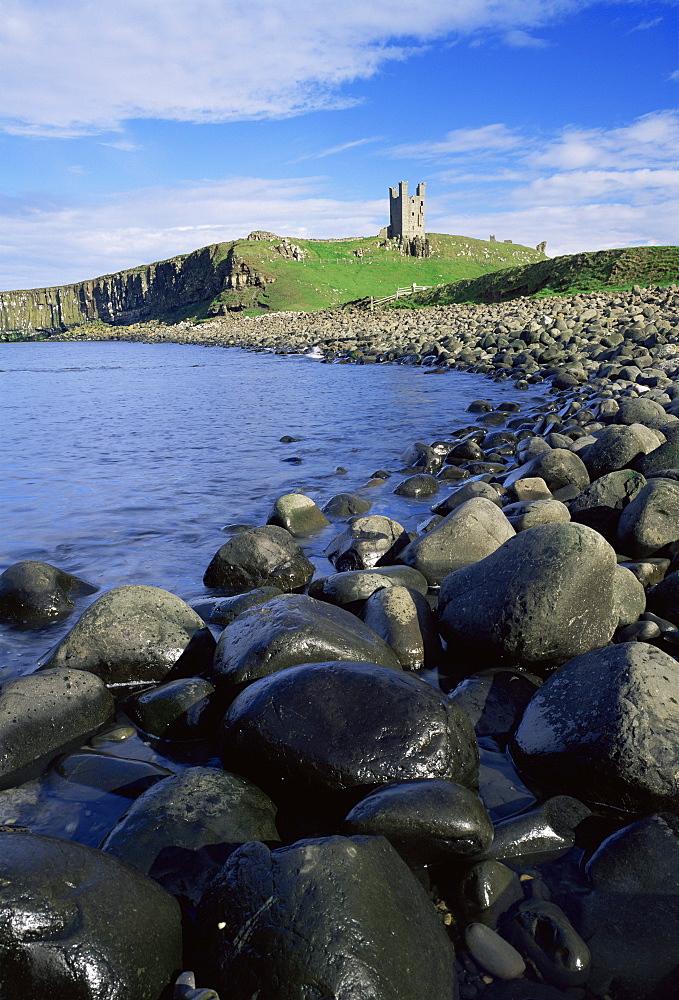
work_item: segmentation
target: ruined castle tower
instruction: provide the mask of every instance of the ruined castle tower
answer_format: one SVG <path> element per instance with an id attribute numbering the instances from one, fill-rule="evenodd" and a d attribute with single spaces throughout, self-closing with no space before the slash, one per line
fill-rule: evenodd
<path id="1" fill-rule="evenodd" d="M 400 181 L 398 188 L 390 187 L 390 224 L 387 230 L 387 238 L 402 238 L 406 240 L 412 240 L 415 236 L 425 240 L 425 183 L 418 183 L 415 196 L 408 196 L 408 182 Z"/>

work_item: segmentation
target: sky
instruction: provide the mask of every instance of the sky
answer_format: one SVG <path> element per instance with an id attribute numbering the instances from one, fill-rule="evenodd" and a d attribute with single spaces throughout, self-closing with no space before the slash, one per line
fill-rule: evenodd
<path id="1" fill-rule="evenodd" d="M 626 246 L 676 244 L 679 228 L 678 6 L 671 0 L 333 0 L 3 0 L 0 10 L 0 290 L 64 284 L 157 260 L 263 229 L 288 237 L 330 238 L 375 235 L 388 221 L 388 188 L 403 180 L 427 183 L 427 231 L 487 239 L 490 234 L 532 247 L 545 240 L 549 256 Z"/>

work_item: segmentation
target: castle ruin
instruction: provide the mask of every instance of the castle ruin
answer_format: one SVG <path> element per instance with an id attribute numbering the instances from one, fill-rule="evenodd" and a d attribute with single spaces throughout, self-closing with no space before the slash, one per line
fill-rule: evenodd
<path id="1" fill-rule="evenodd" d="M 386 238 L 398 241 L 402 253 L 415 256 L 426 257 L 431 254 L 425 231 L 425 183 L 418 183 L 415 195 L 408 196 L 408 181 L 400 181 L 398 187 L 389 187 L 390 205 L 390 223 L 386 230 Z"/>

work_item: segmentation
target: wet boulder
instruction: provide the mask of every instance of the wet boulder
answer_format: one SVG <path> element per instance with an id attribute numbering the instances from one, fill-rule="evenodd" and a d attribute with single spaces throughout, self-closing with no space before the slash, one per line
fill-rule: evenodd
<path id="1" fill-rule="evenodd" d="M 438 585 L 449 573 L 483 559 L 516 534 L 500 508 L 488 499 L 476 497 L 456 508 L 436 527 L 410 542 L 397 557 L 399 561 L 420 571 L 431 585 Z"/>
<path id="2" fill-rule="evenodd" d="M 362 618 L 366 625 L 384 640 L 396 655 L 402 668 L 414 670 L 437 665 L 441 657 L 442 649 L 436 621 L 427 599 L 419 592 L 406 587 L 392 586 L 377 590 L 368 599 L 361 613 Z"/>
<path id="3" fill-rule="evenodd" d="M 574 920 L 589 947 L 592 958 L 592 969 L 588 984 L 597 995 L 626 996 L 659 1000 L 679 995 L 679 823 L 676 816 L 668 813 L 656 813 L 631 823 L 605 839 L 585 866 L 592 891 L 578 894 L 573 900 Z"/>
<path id="4" fill-rule="evenodd" d="M 183 881 L 182 894 L 195 902 L 235 845 L 253 841 L 279 842 L 275 804 L 258 787 L 243 778 L 212 767 L 194 766 L 156 784 L 137 799 L 115 825 L 101 845 L 103 851 L 133 865 L 142 872 L 161 878 L 168 888 L 177 884 L 164 878 L 172 866 Z"/>
<path id="5" fill-rule="evenodd" d="M 640 559 L 654 554 L 665 545 L 679 540 L 679 483 L 664 479 L 651 479 L 623 510 L 618 523 L 617 537 L 619 550 L 634 558 Z"/>
<path id="6" fill-rule="evenodd" d="M 274 597 L 280 596 L 283 592 L 279 587 L 263 586 L 247 592 L 220 599 L 215 599 L 207 618 L 210 624 L 226 626 L 242 613 L 252 607 L 258 606 L 268 601 Z"/>
<path id="7" fill-rule="evenodd" d="M 483 560 L 458 570 L 446 577 L 441 586 L 439 606 L 441 632 L 453 656 L 473 656 L 478 665 L 524 664 L 532 669 L 552 667 L 582 652 L 605 645 L 611 638 L 617 622 L 614 605 L 615 552 L 602 536 L 588 527 L 571 523 L 541 525 L 521 532 Z"/>
<path id="8" fill-rule="evenodd" d="M 124 702 L 123 708 L 138 729 L 145 734 L 159 740 L 182 741 L 204 740 L 212 737 L 218 720 L 218 707 L 213 684 L 201 677 L 188 677 L 175 679 L 138 694 L 133 695 Z"/>
<path id="9" fill-rule="evenodd" d="M 411 498 L 417 498 L 430 496 L 436 494 L 440 487 L 440 483 L 434 476 L 426 474 L 416 474 L 400 482 L 393 491 L 395 494 Z"/>
<path id="10" fill-rule="evenodd" d="M 401 462 L 407 467 L 425 474 L 430 474 L 435 473 L 440 469 L 443 459 L 442 455 L 438 454 L 436 450 L 423 442 L 415 442 L 414 444 L 405 449 L 400 458 Z"/>
<path id="11" fill-rule="evenodd" d="M 275 586 L 286 592 L 305 586 L 313 576 L 314 568 L 290 533 L 285 529 L 275 525 L 267 525 L 239 532 L 221 547 L 213 557 L 204 575 L 204 583 L 206 587 L 235 591 L 251 590 L 263 586 Z"/>
<path id="12" fill-rule="evenodd" d="M 64 668 L 56 668 L 7 680 L 0 685 L 0 788 L 15 786 L 41 773 L 53 758 L 83 743 L 107 722 L 114 714 L 114 699 L 100 678 L 88 672 Z"/>
<path id="13" fill-rule="evenodd" d="M 522 955 L 529 959 L 548 983 L 559 988 L 567 989 L 585 984 L 590 976 L 591 956 L 588 946 L 575 929 L 562 909 L 551 901 L 540 899 L 529 899 L 521 902 L 513 908 L 511 915 L 502 925 L 503 933 Z"/>
<path id="14" fill-rule="evenodd" d="M 169 894 L 149 878 L 99 850 L 65 840 L 33 834 L 0 832 L 0 981 L 3 995 L 43 1000 L 113 1000 L 127 996 L 136 1000 L 159 1000 L 181 966 L 182 944 L 179 906 Z"/>
<path id="15" fill-rule="evenodd" d="M 493 824 L 477 794 L 469 789 L 450 781 L 433 779 L 402 782 L 377 789 L 358 802 L 347 815 L 344 825 L 346 833 L 386 837 L 408 863 L 425 864 L 473 855 L 489 847 L 493 838 Z"/>
<path id="16" fill-rule="evenodd" d="M 428 588 L 427 580 L 419 571 L 407 566 L 374 567 L 370 570 L 351 570 L 326 576 L 313 581 L 309 588 L 309 596 L 346 608 L 352 611 L 363 606 L 364 602 L 375 592 L 386 587 L 402 586 L 426 595 Z"/>
<path id="17" fill-rule="evenodd" d="M 394 561 L 394 557 L 408 540 L 403 526 L 393 519 L 380 515 L 369 515 L 350 519 L 347 528 L 333 539 L 325 551 L 325 555 L 335 566 L 338 571 L 368 569 L 374 567 L 381 561 L 387 564 Z"/>
<path id="18" fill-rule="evenodd" d="M 225 716 L 222 729 L 222 760 L 225 767 L 242 773 L 266 787 L 308 789 L 335 792 L 423 778 L 445 778 L 468 786 L 478 775 L 478 749 L 472 726 L 464 712 L 442 693 L 414 675 L 368 663 L 328 662 L 295 666 L 255 682 L 236 697 Z"/>
<path id="19" fill-rule="evenodd" d="M 589 801 L 599 802 L 623 809 L 679 809 L 679 679 L 674 658 L 644 642 L 626 642 L 576 656 L 553 674 L 531 699 L 511 743 L 511 755 L 521 769 L 536 780 Z"/>
<path id="20" fill-rule="evenodd" d="M 280 497 L 275 501 L 266 524 L 275 525 L 284 528 L 296 537 L 305 537 L 326 526 L 330 523 L 328 519 L 311 498 L 301 493 L 291 493 Z"/>
<path id="21" fill-rule="evenodd" d="M 395 668 L 400 667 L 397 656 L 380 636 L 347 610 L 302 595 L 287 594 L 244 612 L 224 630 L 218 643 L 213 668 L 213 678 L 222 690 L 232 697 L 253 681 L 301 663 L 315 663 L 328 660 L 367 661 Z"/>
<path id="22" fill-rule="evenodd" d="M 41 626 L 52 620 L 65 618 L 74 610 L 73 597 L 93 594 L 98 588 L 51 564 L 33 560 L 25 560 L 8 567 L 0 576 L 0 619 L 28 625 Z"/>
<path id="23" fill-rule="evenodd" d="M 372 501 L 357 494 L 342 493 L 334 496 L 326 503 L 322 509 L 323 513 L 331 520 L 340 520 L 367 513 L 372 508 Z"/>
<path id="24" fill-rule="evenodd" d="M 477 736 L 500 735 L 507 735 L 513 731 L 530 699 L 543 681 L 529 673 L 508 668 L 496 668 L 477 672 L 459 683 L 450 694 L 451 698 L 462 708 L 472 721 Z"/>
<path id="25" fill-rule="evenodd" d="M 495 823 L 493 842 L 478 856 L 524 865 L 539 864 L 566 854 L 576 844 L 576 832 L 581 823 L 591 815 L 590 809 L 576 798 L 566 795 L 556 795 L 546 799 L 533 808 Z"/>
<path id="26" fill-rule="evenodd" d="M 253 996 L 303 998 L 340 997 L 344 1000 L 421 1000 L 424 985 L 428 995 L 451 999 L 457 996 L 453 948 L 433 906 L 420 884 L 388 842 L 381 837 L 333 837 L 295 842 L 292 846 L 271 851 L 261 844 L 247 844 L 233 854 L 202 899 L 197 916 L 197 930 L 203 957 L 196 971 L 230 1000 L 249 1000 Z"/>
<path id="27" fill-rule="evenodd" d="M 562 448 L 556 448 L 539 454 L 517 469 L 510 473 L 505 482 L 505 486 L 510 486 L 513 482 L 528 478 L 540 478 L 545 482 L 549 490 L 553 491 L 569 485 L 575 485 L 580 491 L 590 484 L 590 479 L 587 469 L 581 458 L 572 451 Z"/>
<path id="28" fill-rule="evenodd" d="M 485 498 L 497 506 L 501 506 L 501 497 L 496 488 L 484 481 L 472 481 L 459 487 L 451 494 L 431 508 L 433 512 L 445 516 L 469 500 L 477 498 Z"/>
<path id="29" fill-rule="evenodd" d="M 107 685 L 114 687 L 146 684 L 163 680 L 188 646 L 193 634 L 204 626 L 202 619 L 182 600 L 165 590 L 144 585 L 129 585 L 116 588 L 104 594 L 93 603 L 43 662 L 43 667 L 68 667 L 88 671 L 101 677 Z"/>

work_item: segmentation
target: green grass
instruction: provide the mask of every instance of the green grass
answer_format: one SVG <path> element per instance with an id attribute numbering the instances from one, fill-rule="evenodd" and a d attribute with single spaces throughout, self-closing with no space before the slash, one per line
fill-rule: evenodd
<path id="1" fill-rule="evenodd" d="M 429 234 L 432 256 L 426 259 L 402 256 L 393 245 L 377 237 L 322 241 L 292 238 L 291 242 L 303 248 L 307 255 L 303 261 L 288 260 L 275 250 L 276 243 L 260 241 L 238 241 L 232 245 L 234 254 L 264 277 L 265 286 L 225 291 L 209 302 L 203 303 L 194 312 L 194 319 L 205 318 L 222 304 L 231 309 L 239 309 L 246 314 L 256 314 L 265 311 L 310 311 L 333 307 L 370 296 L 379 297 L 395 293 L 397 288 L 415 284 L 435 286 L 464 278 L 472 278 L 527 261 L 541 260 L 543 256 L 534 249 L 515 244 L 494 243 L 457 236 Z M 354 253 L 362 250 L 362 258 Z"/>
<path id="2" fill-rule="evenodd" d="M 664 285 L 679 283 L 679 246 L 660 247 L 635 247 L 563 256 L 452 283 L 448 285 L 399 300 L 387 308 L 419 308 L 436 305 L 470 302 L 477 303 L 501 302 L 524 296 L 536 298 L 602 291 L 625 290 L 637 285 Z"/>

